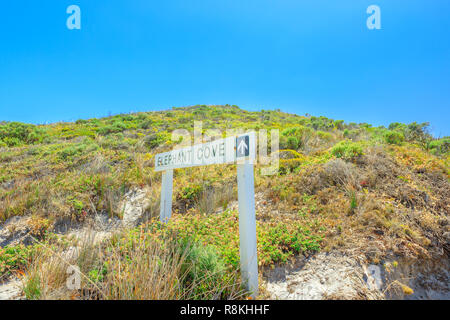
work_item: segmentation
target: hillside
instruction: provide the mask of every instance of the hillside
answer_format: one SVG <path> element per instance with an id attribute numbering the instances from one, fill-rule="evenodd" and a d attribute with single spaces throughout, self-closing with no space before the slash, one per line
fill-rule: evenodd
<path id="1" fill-rule="evenodd" d="M 280 165 L 275 175 L 261 175 L 262 164 L 256 164 L 255 178 L 258 254 L 261 277 L 261 298 L 278 298 L 361 299 L 450 297 L 449 279 L 450 221 L 450 138 L 434 139 L 427 131 L 427 124 L 392 124 L 387 128 L 310 116 L 302 116 L 275 111 L 250 112 L 230 105 L 175 108 L 167 111 L 147 112 L 37 126 L 12 122 L 0 122 L 0 278 L 6 281 L 16 277 L 24 279 L 24 294 L 28 299 L 63 298 L 192 298 L 201 299 L 246 297 L 239 287 L 239 240 L 235 165 L 180 169 L 175 171 L 173 218 L 167 226 L 158 223 L 161 173 L 154 171 L 154 155 L 171 149 L 178 142 L 170 140 L 173 130 L 185 129 L 192 133 L 195 121 L 202 121 L 203 131 L 210 129 L 279 130 Z M 67 264 L 78 264 L 83 274 L 81 291 L 64 290 Z M 298 283 L 324 286 L 323 291 L 310 292 Z M 352 272 L 361 272 L 355 276 L 359 280 L 352 281 Z M 348 288 L 338 287 L 341 280 Z"/>

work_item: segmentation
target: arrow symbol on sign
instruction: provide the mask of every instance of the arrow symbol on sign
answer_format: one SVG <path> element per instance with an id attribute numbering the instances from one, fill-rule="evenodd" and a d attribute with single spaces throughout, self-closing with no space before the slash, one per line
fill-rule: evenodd
<path id="1" fill-rule="evenodd" d="M 240 145 L 239 143 L 238 149 L 241 154 L 245 154 L 245 150 L 249 148 L 248 147 L 244 140 L 245 139 L 241 140 Z"/>

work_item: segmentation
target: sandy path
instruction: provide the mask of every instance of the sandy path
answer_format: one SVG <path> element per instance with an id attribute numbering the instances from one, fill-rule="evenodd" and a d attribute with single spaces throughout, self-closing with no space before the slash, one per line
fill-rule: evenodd
<path id="1" fill-rule="evenodd" d="M 22 292 L 21 288 L 22 284 L 19 280 L 14 279 L 0 284 L 0 300 L 14 300 L 21 299 L 22 297 Z"/>

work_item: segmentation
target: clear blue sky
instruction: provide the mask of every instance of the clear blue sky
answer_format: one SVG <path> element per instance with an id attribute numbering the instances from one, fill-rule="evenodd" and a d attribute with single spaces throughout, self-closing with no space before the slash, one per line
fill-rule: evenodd
<path id="1" fill-rule="evenodd" d="M 235 104 L 250 110 L 279 108 L 291 113 L 321 115 L 350 122 L 366 122 L 376 125 L 387 125 L 392 122 L 431 121 L 433 133 L 438 136 L 450 135 L 450 0 L 305 0 L 177 0 L 133 0 L 123 1 L 77 0 L 3 1 L 0 7 L 0 120 L 40 123 L 104 116 L 109 114 L 166 109 L 171 107 L 199 104 Z M 368 30 L 366 26 L 366 8 L 372 4 L 380 5 L 382 30 Z M 68 30 L 66 26 L 66 9 L 71 3 L 81 7 L 81 30 Z"/>

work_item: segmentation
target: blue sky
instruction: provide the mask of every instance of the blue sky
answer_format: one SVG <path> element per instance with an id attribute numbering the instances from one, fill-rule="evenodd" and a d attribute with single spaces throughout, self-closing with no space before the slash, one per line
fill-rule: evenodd
<path id="1" fill-rule="evenodd" d="M 199 104 L 235 104 L 249 110 L 276 109 L 299 114 L 321 115 L 350 122 L 366 122 L 376 125 L 387 125 L 392 122 L 430 121 L 435 136 L 450 135 L 450 1 L 446 0 L 370 0 L 288 0 L 179 0 L 152 1 L 146 0 L 110 1 L 90 0 L 55 0 L 29 1 L 17 0 L 1 3 L 0 12 L 0 120 L 42 123 L 106 116 L 110 114 L 167 109 L 171 107 Z M 81 7 L 81 30 L 68 30 L 66 26 L 66 9 L 71 3 Z M 368 30 L 366 26 L 366 7 L 376 3 L 381 9 L 381 30 Z"/>

